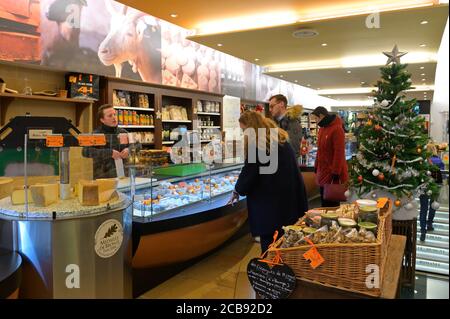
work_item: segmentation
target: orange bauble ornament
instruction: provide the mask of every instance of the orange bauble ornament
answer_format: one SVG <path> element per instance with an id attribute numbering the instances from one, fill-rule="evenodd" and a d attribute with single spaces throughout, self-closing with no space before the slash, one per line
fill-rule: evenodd
<path id="1" fill-rule="evenodd" d="M 378 179 L 381 181 L 383 181 L 385 178 L 384 174 L 382 173 L 381 172 L 378 176 Z"/>
<path id="2" fill-rule="evenodd" d="M 401 201 L 400 200 L 396 200 L 394 203 L 396 207 L 399 207 L 401 205 Z"/>
<path id="3" fill-rule="evenodd" d="M 373 122 L 372 124 L 372 120 L 368 120 L 367 122 L 367 126 L 372 126 Z"/>
<path id="4" fill-rule="evenodd" d="M 417 153 L 420 154 L 422 153 L 422 149 L 420 148 L 421 147 L 417 148 Z"/>
<path id="5" fill-rule="evenodd" d="M 376 131 L 380 131 L 381 130 L 381 126 L 377 124 L 378 125 L 374 125 L 376 126 L 374 127 Z"/>
<path id="6" fill-rule="evenodd" d="M 360 176 L 358 176 L 358 182 L 362 183 L 363 182 L 363 178 L 360 174 Z"/>

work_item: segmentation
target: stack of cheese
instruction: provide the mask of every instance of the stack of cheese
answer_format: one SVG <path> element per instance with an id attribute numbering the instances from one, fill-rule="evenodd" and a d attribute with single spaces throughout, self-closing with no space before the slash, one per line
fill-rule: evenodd
<path id="1" fill-rule="evenodd" d="M 13 179 L 5 177 L 0 177 L 0 199 L 10 196 L 13 190 Z"/>
<path id="2" fill-rule="evenodd" d="M 114 178 L 109 179 L 98 179 L 94 181 L 87 181 L 83 180 L 79 181 L 78 186 L 78 200 L 82 206 L 95 206 L 99 205 L 108 201 L 112 198 L 117 194 L 116 190 L 118 183 L 118 179 Z"/>
<path id="3" fill-rule="evenodd" d="M 59 183 L 45 184 L 47 183 L 36 183 L 38 184 L 31 185 L 27 191 L 27 199 L 29 204 L 33 202 L 35 206 L 42 207 L 46 207 L 59 201 Z M 26 201 L 25 191 L 25 187 L 20 188 L 12 190 L 11 198 L 13 205 L 24 205 Z"/>

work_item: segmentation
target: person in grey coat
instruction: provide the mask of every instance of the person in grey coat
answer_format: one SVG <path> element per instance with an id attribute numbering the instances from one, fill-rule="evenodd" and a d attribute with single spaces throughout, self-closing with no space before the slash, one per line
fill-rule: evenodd
<path id="1" fill-rule="evenodd" d="M 303 109 L 300 105 L 293 106 L 288 108 L 288 103 L 287 99 L 284 95 L 278 94 L 270 98 L 269 103 L 270 112 L 274 121 L 276 122 L 278 126 L 287 132 L 289 136 L 289 141 L 294 151 L 297 161 L 300 157 L 300 147 L 302 136 L 301 117 Z"/>

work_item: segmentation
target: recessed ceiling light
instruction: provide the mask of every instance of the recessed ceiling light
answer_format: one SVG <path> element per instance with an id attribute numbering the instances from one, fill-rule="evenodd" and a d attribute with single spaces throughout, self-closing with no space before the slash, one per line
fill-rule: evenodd
<path id="1" fill-rule="evenodd" d="M 429 21 L 424 20 L 419 23 L 423 25 L 428 24 L 428 22 Z"/>
<path id="2" fill-rule="evenodd" d="M 361 84 L 365 84 L 367 82 L 362 81 Z"/>
<path id="3" fill-rule="evenodd" d="M 259 58 L 255 58 L 254 61 L 259 61 Z"/>
<path id="4" fill-rule="evenodd" d="M 325 47 L 329 44 L 325 43 L 322 43 L 321 46 L 323 47 Z"/>
<path id="5" fill-rule="evenodd" d="M 420 47 L 426 47 L 426 44 L 420 44 Z"/>
<path id="6" fill-rule="evenodd" d="M 285 76 L 281 75 L 280 74 L 280 78 L 283 78 Z"/>
<path id="7" fill-rule="evenodd" d="M 425 73 L 422 73 L 421 76 L 425 76 Z"/>
<path id="8" fill-rule="evenodd" d="M 169 15 L 173 18 L 177 18 L 178 16 L 179 15 L 174 13 Z"/>
<path id="9" fill-rule="evenodd" d="M 424 68 L 424 66 L 421 66 L 420 69 L 423 70 Z"/>
<path id="10" fill-rule="evenodd" d="M 308 87 L 312 86 L 310 85 L 312 84 L 307 84 Z"/>
<path id="11" fill-rule="evenodd" d="M 298 83 L 298 80 L 293 81 L 296 83 Z"/>
<path id="12" fill-rule="evenodd" d="M 317 88 L 317 90 L 320 90 L 320 88 Z"/>
<path id="13" fill-rule="evenodd" d="M 222 47 L 224 45 L 220 43 L 217 44 L 218 47 Z"/>
<path id="14" fill-rule="evenodd" d="M 347 74 L 350 74 L 352 72 L 349 70 L 348 69 Z"/>
<path id="15" fill-rule="evenodd" d="M 422 81 L 426 81 L 426 79 L 422 79 Z"/>

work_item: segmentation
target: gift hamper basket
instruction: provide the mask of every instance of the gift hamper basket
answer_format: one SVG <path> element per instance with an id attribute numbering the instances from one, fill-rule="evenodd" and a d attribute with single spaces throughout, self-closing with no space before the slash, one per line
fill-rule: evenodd
<path id="1" fill-rule="evenodd" d="M 392 201 L 388 201 L 378 212 L 378 218 L 377 227 L 374 233 L 364 230 L 357 226 L 353 229 L 344 224 L 345 220 L 358 220 L 358 207 L 354 204 L 347 204 L 332 208 L 318 208 L 313 210 L 323 215 L 319 231 L 309 227 L 313 219 L 309 213 L 301 218 L 295 225 L 285 227 L 285 235 L 277 240 L 269 250 L 268 258 L 273 258 L 277 253 L 282 259 L 283 263 L 292 268 L 297 278 L 303 280 L 348 291 L 355 292 L 377 297 L 381 295 L 382 281 L 387 251 L 392 231 Z M 325 261 L 314 269 L 303 255 L 312 248 L 312 242 Z M 334 232 L 319 234 L 324 224 L 332 225 L 332 223 L 328 223 L 329 216 L 339 218 L 339 224 L 335 222 L 331 228 Z M 304 240 L 300 238 L 293 246 L 291 240 L 297 240 L 296 234 L 303 234 L 312 240 Z M 378 280 L 372 280 L 378 271 L 379 274 Z M 365 225 L 363 222 L 357 225 Z"/>

